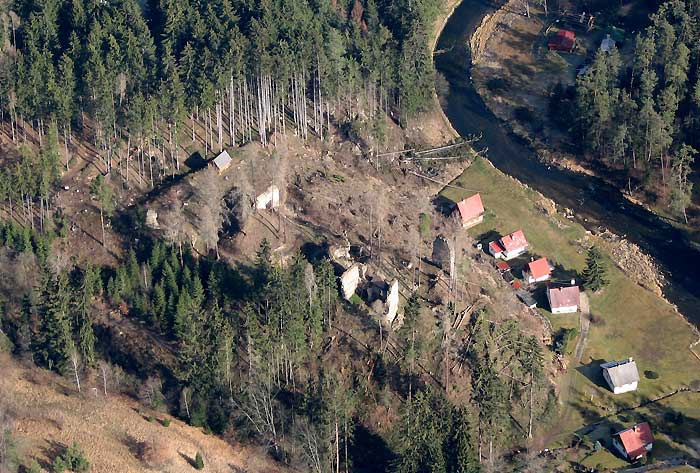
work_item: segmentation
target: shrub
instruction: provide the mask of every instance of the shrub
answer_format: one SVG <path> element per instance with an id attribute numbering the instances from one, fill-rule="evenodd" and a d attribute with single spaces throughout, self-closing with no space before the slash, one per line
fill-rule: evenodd
<path id="1" fill-rule="evenodd" d="M 160 421 L 163 426 L 165 427 L 169 427 L 171 422 L 172 421 L 168 418 L 165 418 Z"/>
<path id="2" fill-rule="evenodd" d="M 650 370 L 646 370 L 644 373 L 645 377 L 648 379 L 657 379 L 659 378 L 659 374 L 657 372 Z"/>
<path id="3" fill-rule="evenodd" d="M 75 443 L 70 447 L 60 456 L 54 460 L 52 467 L 54 473 L 62 473 L 66 470 L 69 470 L 75 473 L 84 473 L 90 470 L 90 465 L 88 461 L 77 443 Z"/>
<path id="4" fill-rule="evenodd" d="M 200 452 L 196 453 L 194 468 L 198 470 L 202 470 L 204 467 L 204 463 L 203 458 Z"/>
<path id="5" fill-rule="evenodd" d="M 569 354 L 570 352 L 569 346 L 572 341 L 575 340 L 579 333 L 577 328 L 561 328 L 556 334 L 554 338 L 554 351 L 560 355 Z"/>

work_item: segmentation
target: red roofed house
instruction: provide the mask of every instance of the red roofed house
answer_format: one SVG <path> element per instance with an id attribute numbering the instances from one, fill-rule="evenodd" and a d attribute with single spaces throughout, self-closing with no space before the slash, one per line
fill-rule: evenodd
<path id="1" fill-rule="evenodd" d="M 563 29 L 558 31 L 557 35 L 553 36 L 549 41 L 548 46 L 550 50 L 557 51 L 561 51 L 570 53 L 573 51 L 575 44 L 575 33 L 570 30 L 565 30 Z"/>
<path id="2" fill-rule="evenodd" d="M 551 287 L 547 289 L 547 296 L 552 314 L 570 313 L 574 313 L 578 311 L 580 306 L 580 290 L 578 286 L 567 286 L 563 287 Z"/>
<path id="3" fill-rule="evenodd" d="M 484 217 L 484 209 L 480 195 L 478 193 L 461 201 L 456 205 L 461 218 L 463 228 L 469 228 L 482 222 Z"/>
<path id="4" fill-rule="evenodd" d="M 552 269 L 545 257 L 539 259 L 528 263 L 527 268 L 523 272 L 524 279 L 530 284 L 547 280 L 551 277 Z"/>
<path id="5" fill-rule="evenodd" d="M 635 461 L 645 456 L 651 451 L 654 438 L 650 427 L 647 422 L 642 422 L 613 435 L 613 444 L 626 460 L 631 461 Z"/>
<path id="6" fill-rule="evenodd" d="M 489 252 L 496 258 L 501 258 L 507 260 L 514 258 L 526 252 L 529 245 L 521 229 L 494 241 L 489 243 Z"/>

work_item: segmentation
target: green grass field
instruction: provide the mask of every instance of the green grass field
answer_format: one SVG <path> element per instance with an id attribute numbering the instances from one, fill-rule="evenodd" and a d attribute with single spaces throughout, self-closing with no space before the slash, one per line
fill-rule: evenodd
<path id="1" fill-rule="evenodd" d="M 598 316 L 600 322 L 592 324 L 581 366 L 572 366 L 556 381 L 562 388 L 562 413 L 556 426 L 549 427 L 552 446 L 568 445 L 576 432 L 582 433 L 593 423 L 602 421 L 601 426 L 586 437 L 594 442 L 597 436 L 603 440 L 609 439 L 610 430 L 630 425 L 637 421 L 648 420 L 658 439 L 653 458 L 662 458 L 685 453 L 694 440 L 700 445 L 700 393 L 681 394 L 654 405 L 625 412 L 620 416 L 613 415 L 619 410 L 629 408 L 682 387 L 700 388 L 700 362 L 687 348 L 697 337 L 689 326 L 665 301 L 639 286 L 609 262 L 609 285 L 600 294 L 589 294 L 592 314 Z M 566 281 L 574 271 L 581 272 L 585 264 L 585 228 L 558 215 L 546 215 L 537 203 L 542 199 L 536 192 L 516 184 L 480 157 L 453 184 L 470 190 L 446 188 L 441 195 L 455 202 L 479 191 L 487 212 L 484 223 L 468 230 L 476 238 L 495 233 L 506 234 L 522 228 L 530 244 L 531 253 L 544 256 L 557 265 L 557 273 Z M 637 392 L 614 396 L 604 384 L 599 365 L 603 361 L 635 357 L 641 377 Z M 621 462 L 605 448 L 597 452 L 588 451 L 585 465 L 594 466 L 599 463 L 609 467 L 620 466 Z M 579 316 L 575 314 L 553 316 L 543 309 L 555 328 L 579 326 Z M 668 420 L 677 417 L 677 412 L 684 413 L 680 423 Z M 587 236 L 594 243 L 596 237 Z"/>

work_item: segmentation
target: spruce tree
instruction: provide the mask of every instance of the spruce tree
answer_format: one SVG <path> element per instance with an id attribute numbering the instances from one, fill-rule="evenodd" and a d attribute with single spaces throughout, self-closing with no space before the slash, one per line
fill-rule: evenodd
<path id="1" fill-rule="evenodd" d="M 597 246 L 592 246 L 588 252 L 586 262 L 586 267 L 582 275 L 585 287 L 594 292 L 598 291 L 608 285 L 607 270 L 603 255 Z"/>
<path id="2" fill-rule="evenodd" d="M 65 274 L 56 275 L 47 269 L 44 276 L 38 311 L 41 324 L 40 337 L 37 341 L 39 346 L 37 351 L 42 362 L 49 368 L 56 368 L 63 373 L 67 370 L 70 356 L 75 349 L 72 337 L 72 331 L 70 319 L 68 313 L 69 288 Z"/>

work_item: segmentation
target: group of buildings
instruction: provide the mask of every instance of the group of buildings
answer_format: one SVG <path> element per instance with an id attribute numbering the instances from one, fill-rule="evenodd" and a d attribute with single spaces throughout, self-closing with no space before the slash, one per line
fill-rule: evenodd
<path id="1" fill-rule="evenodd" d="M 551 282 L 554 268 L 545 257 L 527 262 L 522 270 L 523 281 L 530 286 L 540 283 L 547 282 L 546 292 L 551 312 L 555 314 L 574 313 L 580 311 L 581 299 L 581 292 L 574 280 L 567 284 L 555 284 Z M 488 251 L 496 260 L 496 268 L 514 288 L 519 299 L 531 308 L 535 308 L 537 304 L 531 294 L 522 288 L 522 283 L 512 276 L 508 261 L 523 255 L 529 251 L 529 244 L 522 229 L 496 239 L 488 243 Z M 618 432 L 612 436 L 612 445 L 626 460 L 635 461 L 645 456 L 652 449 L 653 439 L 651 428 L 647 422 L 643 422 Z M 604 363 L 600 367 L 604 379 L 615 395 L 635 391 L 640 380 L 636 362 L 631 358 L 624 360 Z M 464 228 L 469 228 L 483 222 L 485 211 L 480 194 L 476 193 L 457 204 L 456 210 Z"/>
<path id="2" fill-rule="evenodd" d="M 506 280 L 516 289 L 518 298 L 531 308 L 537 307 L 536 301 L 528 292 L 522 289 L 522 283 L 512 276 L 510 265 L 506 262 L 529 252 L 529 244 L 522 230 L 518 230 L 488 243 L 488 252 L 497 260 L 496 267 Z M 577 312 L 580 307 L 580 288 L 573 283 L 569 284 L 559 284 L 549 283 L 546 291 L 551 311 L 555 314 Z M 480 194 L 477 193 L 457 203 L 457 211 L 461 220 L 463 228 L 469 228 L 483 222 L 485 211 Z M 522 270 L 523 281 L 530 286 L 540 283 L 551 281 L 554 268 L 545 257 L 529 261 Z"/>

